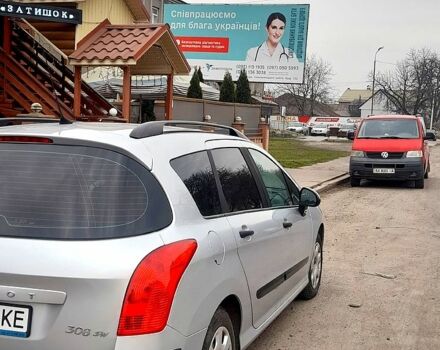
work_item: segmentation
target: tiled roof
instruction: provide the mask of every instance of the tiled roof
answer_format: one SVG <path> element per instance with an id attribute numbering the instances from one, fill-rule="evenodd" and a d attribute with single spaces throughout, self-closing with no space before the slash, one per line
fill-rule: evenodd
<path id="1" fill-rule="evenodd" d="M 338 101 L 340 103 L 358 101 L 365 101 L 371 97 L 372 91 L 371 89 L 352 89 L 348 88 L 341 96 Z"/>
<path id="2" fill-rule="evenodd" d="M 275 102 L 280 106 L 286 106 L 287 111 L 287 115 L 291 115 L 296 116 L 310 113 L 311 107 L 311 99 L 306 99 L 305 107 L 305 111 L 301 111 L 297 103 L 295 96 L 289 93 L 286 93 L 276 98 L 275 97 Z M 339 117 L 341 116 L 337 113 L 328 105 L 315 101 L 313 105 L 313 116 L 334 117 Z M 302 98 L 296 96 L 300 99 Z"/>
<path id="3" fill-rule="evenodd" d="M 166 28 L 162 25 L 113 25 L 107 20 L 103 22 L 93 31 L 78 43 L 77 49 L 70 56 L 71 59 L 78 60 L 86 60 L 90 61 L 97 60 L 108 60 L 112 61 L 119 60 L 127 60 L 136 59 L 143 50 L 145 46 L 149 47 L 156 41 Z"/>
<path id="4" fill-rule="evenodd" d="M 188 73 L 189 67 L 183 55 L 179 49 L 171 33 L 168 25 L 164 24 L 148 24 L 140 23 L 132 25 L 113 25 L 107 20 L 105 20 L 78 43 L 77 49 L 69 56 L 69 62 L 73 65 L 79 65 L 92 66 L 105 65 L 122 66 L 126 65 L 137 66 L 142 60 L 147 59 L 150 66 L 152 60 L 156 67 L 163 66 L 173 66 L 173 73 Z M 148 64 L 144 64 L 144 69 L 143 74 L 153 74 L 147 71 Z M 163 71 L 162 74 L 168 73 Z"/>

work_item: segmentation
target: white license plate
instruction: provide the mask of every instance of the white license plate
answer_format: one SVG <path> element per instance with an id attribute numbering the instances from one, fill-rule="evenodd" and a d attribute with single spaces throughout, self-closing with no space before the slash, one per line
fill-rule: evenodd
<path id="1" fill-rule="evenodd" d="M 393 168 L 373 168 L 373 173 L 378 174 L 393 174 L 395 173 L 395 169 Z"/>
<path id="2" fill-rule="evenodd" d="M 29 306 L 19 306 L 10 304 L 0 303 L 0 335 L 25 338 L 30 336 L 31 324 L 32 308 Z"/>

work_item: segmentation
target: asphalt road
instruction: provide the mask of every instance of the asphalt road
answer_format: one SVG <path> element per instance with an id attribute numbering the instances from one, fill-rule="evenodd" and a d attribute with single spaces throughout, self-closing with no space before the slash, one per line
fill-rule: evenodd
<path id="1" fill-rule="evenodd" d="M 322 349 L 440 349 L 440 209 L 440 145 L 431 149 L 431 173 L 422 190 L 398 183 L 365 183 L 359 188 L 350 188 L 347 184 L 322 195 L 322 207 L 326 220 L 323 277 L 320 293 L 312 301 L 294 301 L 277 319 L 248 349 L 253 350 Z"/>

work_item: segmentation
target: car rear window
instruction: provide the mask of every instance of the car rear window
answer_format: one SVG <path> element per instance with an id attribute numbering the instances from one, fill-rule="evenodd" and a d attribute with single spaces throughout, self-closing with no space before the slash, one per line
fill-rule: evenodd
<path id="1" fill-rule="evenodd" d="M 169 225 L 172 219 L 172 212 L 168 201 L 159 183 L 149 171 L 136 161 L 118 152 L 99 148 L 78 146 L 31 144 L 0 144 L 0 236 L 4 236 L 72 240 L 117 238 L 144 234 L 161 229 Z"/>
<path id="2" fill-rule="evenodd" d="M 192 196 L 200 212 L 204 216 L 210 216 L 220 214 L 222 211 L 218 191 L 210 161 L 206 151 L 202 151 L 195 153 L 186 155 L 175 159 L 171 161 L 171 165 L 182 180 Z"/>
<path id="3" fill-rule="evenodd" d="M 227 206 L 228 212 L 234 212 L 257 209 L 264 207 L 255 181 L 251 172 L 239 148 L 221 148 L 212 150 L 212 155 L 219 178 Z"/>
<path id="4" fill-rule="evenodd" d="M 412 119 L 374 119 L 370 120 L 364 120 L 361 126 L 358 134 L 358 138 L 371 138 L 386 139 L 388 138 L 393 139 L 393 138 L 400 139 L 398 138 L 407 139 L 414 139 L 419 138 L 419 133 L 417 121 Z"/>

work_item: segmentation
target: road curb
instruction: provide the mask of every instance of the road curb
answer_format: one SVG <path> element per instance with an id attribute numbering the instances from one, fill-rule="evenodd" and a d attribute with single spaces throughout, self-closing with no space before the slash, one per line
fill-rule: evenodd
<path id="1" fill-rule="evenodd" d="M 337 186 L 347 182 L 349 181 L 350 177 L 349 172 L 342 174 L 330 179 L 324 181 L 315 185 L 311 186 L 311 188 L 320 193 L 320 194 L 329 190 Z"/>

